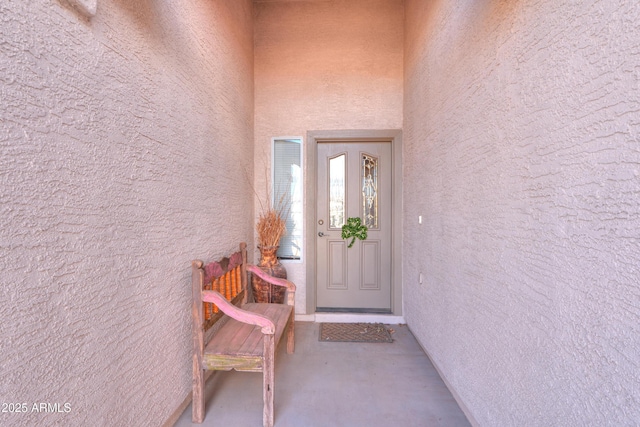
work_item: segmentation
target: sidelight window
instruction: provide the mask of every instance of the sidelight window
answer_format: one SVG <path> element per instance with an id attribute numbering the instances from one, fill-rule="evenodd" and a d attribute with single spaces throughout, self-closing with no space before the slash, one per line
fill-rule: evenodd
<path id="1" fill-rule="evenodd" d="M 280 259 L 300 260 L 302 253 L 303 195 L 302 152 L 302 138 L 273 138 L 273 144 L 272 191 L 274 206 L 284 203 L 285 207 L 287 233 L 281 238 L 279 250 L 277 254 Z"/>

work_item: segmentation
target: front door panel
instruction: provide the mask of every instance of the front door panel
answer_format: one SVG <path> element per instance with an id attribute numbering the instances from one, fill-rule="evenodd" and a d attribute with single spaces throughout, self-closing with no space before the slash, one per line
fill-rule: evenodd
<path id="1" fill-rule="evenodd" d="M 318 144 L 317 188 L 318 202 L 316 209 L 317 281 L 316 307 L 320 311 L 391 312 L 391 307 L 391 150 L 391 144 L 387 142 L 332 142 Z M 351 217 L 359 217 L 367 229 L 367 240 L 356 239 L 352 247 L 348 247 L 352 239 L 345 240 L 341 238 L 342 225 Z"/>

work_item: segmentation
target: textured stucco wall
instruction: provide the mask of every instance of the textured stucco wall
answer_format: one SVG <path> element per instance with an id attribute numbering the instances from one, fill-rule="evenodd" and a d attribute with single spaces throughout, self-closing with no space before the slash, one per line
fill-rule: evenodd
<path id="1" fill-rule="evenodd" d="M 271 138 L 279 136 L 306 136 L 307 131 L 342 129 L 398 129 L 402 128 L 403 42 L 403 4 L 401 0 L 327 0 L 297 1 L 272 0 L 255 2 L 255 159 L 256 171 L 268 170 L 255 173 L 256 190 L 264 199 L 265 179 L 269 177 Z M 297 312 L 304 312 L 306 303 L 305 263 L 309 260 L 304 259 L 304 263 L 286 263 L 289 278 L 298 284 L 296 307 Z M 314 207 L 305 206 L 305 215 Z M 309 231 L 304 230 L 305 239 Z M 304 179 L 314 179 L 306 175 Z"/>
<path id="2" fill-rule="evenodd" d="M 253 73 L 252 4 L 249 0 L 155 1 L 99 0 L 96 15 L 89 21 L 61 0 L 8 1 L 0 2 L 0 269 L 0 403 L 27 403 L 29 414 L 0 414 L 0 425 L 123 426 L 161 425 L 191 391 L 190 262 L 194 257 L 209 259 L 237 248 L 238 241 L 253 239 L 252 190 L 242 171 L 253 169 Z M 32 403 L 59 403 L 61 413 L 32 413 Z"/>
<path id="3" fill-rule="evenodd" d="M 619 0 L 563 1 L 429 1 L 407 0 L 404 103 L 405 191 L 404 297 L 406 321 L 435 361 L 473 419 L 481 426 L 619 426 L 640 424 L 640 56 L 640 2 Z M 425 275 L 424 284 L 417 284 L 420 271 Z M 418 214 L 425 219 L 419 227 Z"/>

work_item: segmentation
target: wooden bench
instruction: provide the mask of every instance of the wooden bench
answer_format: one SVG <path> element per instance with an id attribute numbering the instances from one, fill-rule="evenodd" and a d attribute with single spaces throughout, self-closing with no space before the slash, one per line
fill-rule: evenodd
<path id="1" fill-rule="evenodd" d="M 202 424 L 205 413 L 204 387 L 205 383 L 204 370 L 211 370 L 263 372 L 263 423 L 265 427 L 272 427 L 274 422 L 274 367 L 276 347 L 287 329 L 287 353 L 294 353 L 294 310 L 295 285 L 287 280 L 272 277 L 257 267 L 247 264 L 246 243 L 240 243 L 240 250 L 229 257 L 206 265 L 198 259 L 192 262 L 193 315 L 193 387 L 192 422 Z M 247 303 L 248 291 L 248 271 L 273 284 L 286 287 L 285 304 Z"/>

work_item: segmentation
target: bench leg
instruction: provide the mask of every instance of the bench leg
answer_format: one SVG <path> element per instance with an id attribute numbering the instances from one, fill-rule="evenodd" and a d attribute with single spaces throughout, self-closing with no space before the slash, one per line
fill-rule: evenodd
<path id="1" fill-rule="evenodd" d="M 195 354 L 194 357 L 193 363 L 192 396 L 192 422 L 199 424 L 203 422 L 205 405 L 204 392 L 204 372 L 201 368 L 198 358 Z"/>
<path id="2" fill-rule="evenodd" d="M 292 310 L 291 319 L 290 317 L 287 333 L 287 353 L 290 354 L 294 353 L 295 347 L 294 332 L 295 312 L 294 314 Z"/>
<path id="3" fill-rule="evenodd" d="M 264 335 L 264 355 L 263 378 L 263 398 L 264 402 L 263 415 L 263 423 L 264 427 L 273 427 L 274 423 L 274 397 L 275 363 L 274 350 L 275 352 L 274 335 Z"/>

